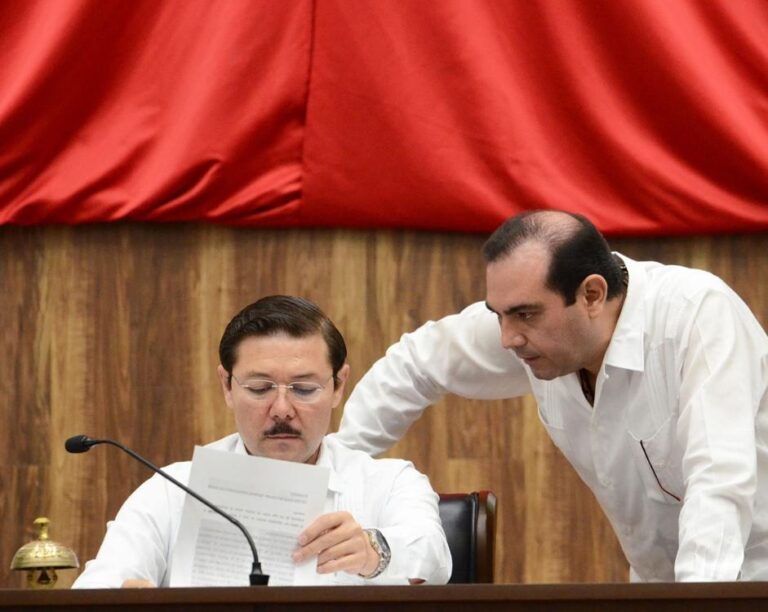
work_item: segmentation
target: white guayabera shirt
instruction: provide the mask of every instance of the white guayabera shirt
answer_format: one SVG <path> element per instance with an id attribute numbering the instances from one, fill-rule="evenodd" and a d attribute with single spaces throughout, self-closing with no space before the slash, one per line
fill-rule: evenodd
<path id="1" fill-rule="evenodd" d="M 376 460 L 364 453 L 352 450 L 327 437 L 322 442 L 318 464 L 330 469 L 329 488 L 324 512 L 346 511 L 352 514 L 361 526 L 379 528 L 391 548 L 391 562 L 383 573 L 370 580 L 343 572 L 331 574 L 315 574 L 312 585 L 354 584 L 408 584 L 408 578 L 421 578 L 431 583 L 447 583 L 451 573 L 451 558 L 438 513 L 438 497 L 423 474 L 419 473 L 410 462 L 394 459 Z M 127 579 L 146 579 L 160 586 L 167 586 L 170 574 L 169 564 L 178 532 L 185 496 L 183 491 L 156 474 L 143 483 L 126 501 L 113 521 L 109 523 L 107 533 L 96 558 L 88 562 L 84 571 L 74 583 L 73 588 L 118 588 Z M 215 450 L 247 454 L 239 434 L 233 434 L 207 446 Z M 191 462 L 180 462 L 163 469 L 185 485 L 189 478 Z"/>
<path id="2" fill-rule="evenodd" d="M 389 448 L 429 404 L 447 392 L 474 399 L 503 399 L 534 392 L 542 422 L 555 443 L 596 496 L 612 524 L 630 564 L 632 580 L 662 581 L 768 580 L 768 338 L 744 302 L 718 278 L 706 272 L 651 262 L 637 262 L 622 256 L 629 270 L 629 287 L 623 308 L 597 379 L 594 408 L 585 399 L 576 373 L 550 381 L 537 380 L 513 353 L 502 348 L 497 318 L 481 302 L 403 336 L 358 384 L 347 403 L 338 437 L 346 444 L 374 453 Z"/>

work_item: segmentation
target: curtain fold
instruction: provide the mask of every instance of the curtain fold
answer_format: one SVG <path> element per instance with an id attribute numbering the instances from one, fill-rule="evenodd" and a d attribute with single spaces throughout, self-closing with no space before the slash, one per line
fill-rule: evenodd
<path id="1" fill-rule="evenodd" d="M 126 219 L 148 221 L 204 221 L 251 226 L 397 227 L 488 232 L 510 214 L 532 207 L 557 207 L 587 214 L 608 234 L 659 235 L 768 230 L 768 5 L 762 0 L 635 0 L 626 3 L 591 0 L 369 0 L 163 0 L 5 0 L 0 13 L 0 224 L 81 223 Z"/>
<path id="2" fill-rule="evenodd" d="M 301 195 L 301 165 L 310 52 L 312 5 L 310 1 L 277 3 L 267 0 L 25 0 L 0 3 L 0 223 L 79 223 L 125 219 L 156 221 L 211 220 L 228 223 L 258 223 L 262 218 L 290 217 Z"/>

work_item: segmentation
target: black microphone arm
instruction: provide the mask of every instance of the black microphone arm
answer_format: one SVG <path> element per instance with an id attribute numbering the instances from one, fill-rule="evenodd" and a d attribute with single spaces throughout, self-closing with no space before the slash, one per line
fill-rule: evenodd
<path id="1" fill-rule="evenodd" d="M 180 488 L 200 502 L 236 526 L 243 534 L 249 543 L 253 557 L 253 562 L 249 580 L 251 586 L 268 585 L 269 576 L 263 573 L 254 541 L 244 525 L 234 517 L 225 512 L 192 490 L 134 451 L 111 439 L 92 439 L 85 435 L 77 435 L 66 440 L 65 449 L 71 453 L 78 453 L 87 452 L 92 446 L 100 444 L 107 444 L 117 447 L 155 472 L 159 474 Z"/>

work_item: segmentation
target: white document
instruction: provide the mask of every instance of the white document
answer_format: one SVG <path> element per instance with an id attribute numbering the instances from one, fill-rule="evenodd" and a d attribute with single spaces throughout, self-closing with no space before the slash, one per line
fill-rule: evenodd
<path id="1" fill-rule="evenodd" d="M 299 532 L 323 512 L 327 493 L 329 469 L 317 466 L 237 454 L 197 447 L 193 456 L 189 487 L 239 520 L 250 532 L 257 549 L 263 572 L 270 576 L 269 586 L 286 586 L 311 583 L 316 570 L 316 558 L 297 566 L 290 557 L 296 549 Z M 183 509 L 178 537 L 171 561 L 170 586 L 247 586 L 253 558 L 248 542 L 237 527 L 187 494 Z"/>

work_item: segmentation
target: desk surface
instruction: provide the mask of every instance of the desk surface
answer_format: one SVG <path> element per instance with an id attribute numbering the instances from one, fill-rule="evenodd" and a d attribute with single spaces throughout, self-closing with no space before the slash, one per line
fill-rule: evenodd
<path id="1" fill-rule="evenodd" d="M 760 583 L 645 584 L 559 584 L 537 585 L 487 585 L 320 587 L 271 587 L 142 589 L 138 590 L 63 590 L 42 591 L 22 590 L 0 590 L 0 609 L 31 611 L 38 610 L 92 609 L 102 611 L 158 610 L 177 611 L 277 611 L 376 610 L 397 608 L 398 612 L 411 610 L 449 612 L 455 610 L 583 611 L 590 610 L 653 611 L 734 611 L 768 609 L 768 582 Z"/>

